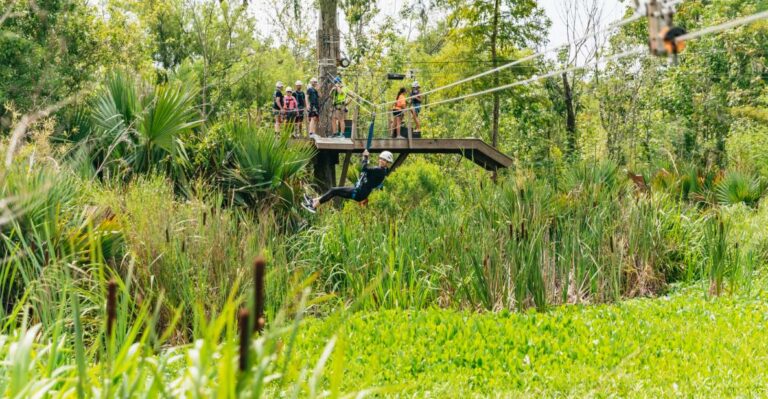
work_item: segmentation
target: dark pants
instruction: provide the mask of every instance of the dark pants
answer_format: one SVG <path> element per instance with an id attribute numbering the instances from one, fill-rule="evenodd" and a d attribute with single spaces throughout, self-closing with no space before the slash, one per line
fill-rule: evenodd
<path id="1" fill-rule="evenodd" d="M 319 201 L 321 204 L 327 202 L 335 197 L 338 197 L 346 199 L 352 199 L 357 201 L 361 201 L 366 198 L 359 198 L 354 187 L 335 187 L 332 188 L 322 196 L 320 197 Z"/>

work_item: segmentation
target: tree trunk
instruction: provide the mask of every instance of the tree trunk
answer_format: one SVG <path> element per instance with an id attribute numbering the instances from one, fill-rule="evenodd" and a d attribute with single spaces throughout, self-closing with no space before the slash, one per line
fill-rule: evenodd
<path id="1" fill-rule="evenodd" d="M 566 119 L 567 141 L 567 146 L 568 156 L 574 156 L 576 148 L 576 119 L 572 89 L 569 83 L 567 74 L 563 72 L 562 76 L 564 91 L 564 99 L 566 107 Z"/>
<path id="2" fill-rule="evenodd" d="M 494 5 L 493 24 L 493 28 L 491 40 L 491 45 L 492 61 L 495 69 L 497 66 L 497 42 L 499 26 L 500 0 L 495 0 Z M 499 123 L 500 113 L 500 98 L 498 92 L 493 92 L 493 99 L 492 130 L 492 146 L 497 148 L 498 144 Z M 499 74 L 495 72 L 493 81 L 496 88 L 500 85 Z"/>
<path id="3" fill-rule="evenodd" d="M 337 23 L 337 0 L 320 0 L 320 16 L 319 29 L 317 33 L 317 53 L 320 88 L 319 98 L 320 106 L 318 132 L 319 136 L 329 136 L 333 133 L 331 128 L 333 112 L 333 105 L 329 95 L 334 85 L 333 79 L 337 74 L 337 68 L 336 63 L 339 57 L 339 33 Z M 335 166 L 338 162 L 338 154 L 325 153 L 318 153 L 315 157 L 314 172 L 315 178 L 321 190 L 325 190 L 335 185 Z"/>
<path id="4" fill-rule="evenodd" d="M 318 134 L 322 136 L 328 136 L 333 133 L 331 127 L 333 112 L 333 105 L 330 99 L 330 93 L 333 86 L 333 79 L 337 74 L 337 70 L 336 63 L 339 56 L 339 33 L 337 23 L 337 0 L 320 0 L 320 28 L 317 35 L 317 54 L 319 69 L 319 74 L 318 78 L 321 84 L 320 93 L 320 102 L 321 108 L 320 113 Z"/>

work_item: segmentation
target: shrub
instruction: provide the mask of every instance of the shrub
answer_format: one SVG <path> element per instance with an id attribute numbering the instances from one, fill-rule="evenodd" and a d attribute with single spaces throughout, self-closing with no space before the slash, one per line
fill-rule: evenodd
<path id="1" fill-rule="evenodd" d="M 165 171 L 178 183 L 184 183 L 188 176 L 189 163 L 184 142 L 195 127 L 201 123 L 194 102 L 194 92 L 179 83 L 150 87 L 146 83 L 133 80 L 124 72 L 114 72 L 107 77 L 102 88 L 95 96 L 86 110 L 75 113 L 68 139 L 76 145 L 71 154 L 82 156 L 85 162 L 90 163 L 97 174 L 111 176 L 128 176 L 132 173 L 144 174 L 154 171 Z"/>
<path id="2" fill-rule="evenodd" d="M 297 204 L 300 197 L 297 192 L 302 193 L 300 180 L 314 153 L 313 149 L 306 143 L 292 143 L 288 134 L 276 136 L 274 132 L 243 121 L 229 121 L 221 127 L 231 139 L 224 160 L 226 167 L 221 169 L 217 178 L 229 202 L 236 205 L 243 205 L 251 208 L 262 207 L 266 208 L 277 204 L 283 206 L 286 210 Z"/>
<path id="3" fill-rule="evenodd" d="M 391 215 L 399 214 L 403 215 L 418 207 L 431 207 L 437 204 L 440 196 L 447 194 L 451 186 L 448 180 L 438 166 L 421 159 L 417 160 L 401 167 L 392 173 L 385 181 L 383 189 L 375 191 L 371 198 L 371 203 L 377 211 L 384 211 Z"/>
<path id="4" fill-rule="evenodd" d="M 765 193 L 768 186 L 763 178 L 756 176 L 750 176 L 744 173 L 737 171 L 728 171 L 725 175 L 723 179 L 718 182 L 715 187 L 716 196 L 720 204 L 727 205 L 731 205 L 739 203 L 743 203 L 748 206 L 756 206 Z"/>
<path id="5" fill-rule="evenodd" d="M 30 167 L 16 163 L 11 167 L 0 171 L 3 180 L 0 184 L 0 199 L 12 203 L 8 213 L 2 213 L 0 224 L 0 297 L 7 310 L 14 305 L 15 301 L 24 289 L 32 285 L 48 266 L 57 263 L 88 264 L 97 258 L 114 259 L 122 255 L 122 239 L 117 229 L 112 215 L 108 209 L 86 204 L 80 191 L 81 183 L 65 171 L 52 171 L 44 167 Z"/>
<path id="6" fill-rule="evenodd" d="M 264 251 L 271 261 L 276 259 L 285 262 L 284 248 L 273 244 L 278 224 L 272 214 L 265 212 L 258 214 L 223 207 L 224 194 L 209 193 L 197 198 L 193 189 L 191 199 L 181 202 L 175 199 L 171 182 L 163 176 L 155 175 L 137 179 L 123 189 L 103 192 L 96 201 L 106 204 L 112 209 L 126 241 L 128 257 L 115 268 L 125 280 L 130 280 L 139 295 L 147 300 L 164 299 L 161 309 L 164 323 L 168 322 L 177 309 L 183 310 L 176 339 L 183 342 L 190 338 L 192 308 L 198 306 L 207 312 L 214 312 L 225 303 L 233 288 L 240 282 L 243 288 L 250 286 L 244 277 L 250 272 L 250 261 Z M 279 306 L 285 294 L 287 269 L 275 269 L 268 277 L 269 308 Z"/>

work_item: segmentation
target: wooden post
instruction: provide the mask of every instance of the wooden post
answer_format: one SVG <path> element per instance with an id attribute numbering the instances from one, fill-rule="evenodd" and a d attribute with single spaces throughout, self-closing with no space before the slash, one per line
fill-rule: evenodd
<path id="1" fill-rule="evenodd" d="M 330 94 L 334 84 L 333 79 L 337 74 L 337 61 L 340 55 L 339 43 L 340 39 L 337 21 L 337 0 L 319 0 L 320 14 L 319 28 L 317 32 L 317 45 L 318 77 L 320 85 L 319 96 L 320 109 L 317 135 L 328 137 L 334 133 L 331 128 L 334 109 Z M 333 153 L 326 151 L 318 151 L 314 161 L 314 177 L 321 190 L 326 190 L 335 184 L 335 166 L 338 162 L 338 153 Z"/>
<path id="2" fill-rule="evenodd" d="M 314 165 L 313 167 L 315 180 L 321 190 L 325 191 L 332 187 L 336 181 L 336 165 L 338 162 L 338 153 L 329 151 L 317 151 L 314 161 Z"/>
<path id="3" fill-rule="evenodd" d="M 321 136 L 329 136 L 335 132 L 331 132 L 331 126 L 333 114 L 333 103 L 329 96 L 334 85 L 333 79 L 337 74 L 337 61 L 340 55 L 339 42 L 340 40 L 337 22 L 337 0 L 320 0 L 320 16 L 319 29 L 317 35 L 317 54 L 319 74 L 318 78 L 321 86 L 319 99 L 321 107 L 319 118 L 318 134 Z"/>
<path id="4" fill-rule="evenodd" d="M 412 125 L 413 121 L 412 119 L 412 115 L 409 109 L 408 121 L 407 125 L 408 135 L 408 148 L 412 148 L 412 130 L 413 132 Z"/>
<path id="5" fill-rule="evenodd" d="M 358 134 L 357 128 L 359 115 L 359 105 L 356 105 L 354 109 L 354 114 L 352 120 L 352 133 L 351 137 L 354 139 L 360 138 Z"/>
<path id="6" fill-rule="evenodd" d="M 344 186 L 346 181 L 347 176 L 352 154 L 351 152 L 347 152 L 345 156 L 344 162 L 342 166 L 341 177 L 340 176 L 339 186 Z"/>
<path id="7" fill-rule="evenodd" d="M 402 164 L 407 158 L 409 154 L 408 152 L 402 152 L 398 157 L 393 164 L 390 169 L 390 172 L 392 172 L 400 166 L 402 165 Z"/>

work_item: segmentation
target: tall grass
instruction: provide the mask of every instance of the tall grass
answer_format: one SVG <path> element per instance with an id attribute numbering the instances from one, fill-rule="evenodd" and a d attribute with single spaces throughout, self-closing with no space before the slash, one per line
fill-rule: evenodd
<path id="1" fill-rule="evenodd" d="M 64 171 L 57 172 L 27 165 L 16 164 L 3 171 L 4 180 L 0 183 L 0 198 L 14 198 L 10 219 L 0 225 L 0 298 L 6 311 L 10 309 L 26 287 L 37 282 L 44 274 L 47 267 L 58 260 L 86 262 L 99 255 L 112 260 L 122 254 L 122 237 L 105 208 L 81 205 L 82 193 L 78 191 L 78 183 L 76 179 Z"/>
<path id="2" fill-rule="evenodd" d="M 356 298 L 364 292 L 367 282 L 379 281 L 379 288 L 364 306 L 371 308 L 419 308 L 432 305 L 493 310 L 539 308 L 565 303 L 611 302 L 628 297 L 655 295 L 664 291 L 670 282 L 691 281 L 713 275 L 720 266 L 704 267 L 705 263 L 717 258 L 707 252 L 714 247 L 705 239 L 706 214 L 700 208 L 710 194 L 702 192 L 706 179 L 697 179 L 698 188 L 681 197 L 678 183 L 671 184 L 668 189 L 652 188 L 651 192 L 635 190 L 612 163 L 576 166 L 559 179 L 557 187 L 533 175 L 506 176 L 497 185 L 468 180 L 462 187 L 451 185 L 428 167 L 418 163 L 400 169 L 389 178 L 385 190 L 373 195 L 367 209 L 348 203 L 341 212 L 328 212 L 315 227 L 299 235 L 292 258 L 297 268 L 319 274 L 323 291 L 335 293 L 342 298 Z M 731 280 L 735 274 L 725 272 L 726 279 Z"/>
<path id="3" fill-rule="evenodd" d="M 172 183 L 161 176 L 150 176 L 113 190 L 102 190 L 94 195 L 93 201 L 109 208 L 114 214 L 120 230 L 124 232 L 126 250 L 130 255 L 114 265 L 122 277 L 130 275 L 136 286 L 136 294 L 146 300 L 157 301 L 162 295 L 163 303 L 161 312 L 163 321 L 169 319 L 179 306 L 183 308 L 178 336 L 174 337 L 178 342 L 186 342 L 194 335 L 191 307 L 198 303 L 207 314 L 222 307 L 238 281 L 243 282 L 240 291 L 250 287 L 250 280 L 244 278 L 251 273 L 251 261 L 263 251 L 270 261 L 286 262 L 286 248 L 280 244 L 279 224 L 270 212 L 252 213 L 242 209 L 224 207 L 225 199 L 223 194 L 211 193 L 182 202 L 175 200 Z M 270 312 L 275 312 L 280 307 L 287 288 L 289 271 L 285 268 L 275 268 L 267 275 Z"/>
<path id="4" fill-rule="evenodd" d="M 308 298 L 309 290 L 290 291 L 295 302 L 276 314 L 262 334 L 239 333 L 235 319 L 236 309 L 246 301 L 233 290 L 222 307 L 214 313 L 205 312 L 201 307 L 195 308 L 196 338 L 192 343 L 170 347 L 166 346 L 173 334 L 173 325 L 158 329 L 157 302 L 145 301 L 141 304 L 131 301 L 132 289 L 127 282 L 117 281 L 115 295 L 121 309 L 116 314 L 115 329 L 108 335 L 107 311 L 104 297 L 93 304 L 93 297 L 79 288 L 72 274 L 64 273 L 61 277 L 60 294 L 63 300 L 52 304 L 60 318 L 52 325 L 35 324 L 27 315 L 24 302 L 18 304 L 0 330 L 0 394 L 9 397 L 219 397 L 227 398 L 297 395 L 303 397 L 315 397 L 321 393 L 317 388 L 327 380 L 339 381 L 343 372 L 343 353 L 335 349 L 336 339 L 332 337 L 322 350 L 319 361 L 312 363 L 294 357 L 292 347 L 299 321 L 311 302 Z M 333 354 L 338 367 L 326 371 L 327 358 Z"/>

